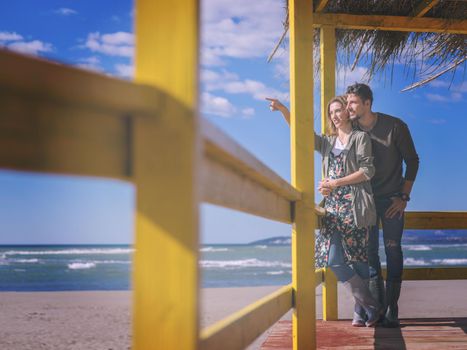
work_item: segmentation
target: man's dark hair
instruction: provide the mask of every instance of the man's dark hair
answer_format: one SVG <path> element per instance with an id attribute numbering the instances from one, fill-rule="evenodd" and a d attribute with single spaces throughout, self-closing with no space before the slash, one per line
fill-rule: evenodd
<path id="1" fill-rule="evenodd" d="M 370 103 L 372 106 L 373 102 L 373 95 L 372 91 L 368 85 L 361 83 L 356 83 L 347 87 L 346 94 L 354 94 L 360 97 L 363 102 L 370 100 Z"/>

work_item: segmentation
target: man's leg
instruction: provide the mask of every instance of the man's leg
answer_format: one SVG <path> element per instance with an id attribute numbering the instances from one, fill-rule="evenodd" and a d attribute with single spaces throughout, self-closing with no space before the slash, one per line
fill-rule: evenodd
<path id="1" fill-rule="evenodd" d="M 383 307 L 385 304 L 385 299 L 384 282 L 382 276 L 381 270 L 381 266 L 379 254 L 379 219 L 382 210 L 378 210 L 378 201 L 377 204 L 377 211 L 378 217 L 377 224 L 371 228 L 369 233 L 368 250 L 369 279 L 369 288 L 372 295 Z"/>
<path id="2" fill-rule="evenodd" d="M 398 302 L 400 294 L 403 268 L 403 256 L 401 242 L 404 224 L 404 214 L 400 217 L 388 218 L 382 217 L 383 235 L 387 264 L 386 297 L 387 307 L 384 325 L 388 327 L 399 327 L 398 312 Z"/>

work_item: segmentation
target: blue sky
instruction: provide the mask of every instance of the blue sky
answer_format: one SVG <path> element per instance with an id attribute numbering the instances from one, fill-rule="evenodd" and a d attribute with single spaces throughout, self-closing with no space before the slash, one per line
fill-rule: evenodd
<path id="1" fill-rule="evenodd" d="M 203 115 L 236 140 L 285 179 L 290 181 L 289 129 L 278 113 L 271 113 L 263 97 L 277 97 L 288 103 L 288 52 L 281 47 L 272 63 L 266 63 L 266 59 L 282 32 L 283 0 L 236 1 L 234 6 L 227 0 L 202 1 L 201 89 L 200 94 Z M 119 181 L 67 176 L 29 174 L 0 170 L 0 244 L 29 243 L 127 243 L 132 241 L 135 190 L 131 185 Z M 124 79 L 131 79 L 133 70 L 132 60 L 134 43 L 133 22 L 135 15 L 132 1 L 17 0 L 0 2 L 0 46 L 27 54 L 39 56 Z M 463 182 L 467 168 L 465 145 L 467 84 L 462 69 L 454 76 L 448 74 L 421 88 L 403 94 L 399 91 L 412 83 L 401 64 L 396 63 L 392 82 L 378 75 L 370 82 L 375 94 L 374 110 L 401 117 L 409 126 L 421 159 L 421 166 L 409 206 L 409 210 L 467 210 L 467 187 Z M 289 235 L 291 226 L 208 205 L 201 205 L 201 243 L 242 243 L 278 235 Z M 353 71 L 342 65 L 337 71 L 338 93 L 342 93 L 346 85 L 361 80 L 367 68 L 362 64 Z M 316 129 L 319 130 L 319 96 L 316 88 L 315 109 Z M 316 181 L 319 177 L 320 159 L 316 156 Z"/>

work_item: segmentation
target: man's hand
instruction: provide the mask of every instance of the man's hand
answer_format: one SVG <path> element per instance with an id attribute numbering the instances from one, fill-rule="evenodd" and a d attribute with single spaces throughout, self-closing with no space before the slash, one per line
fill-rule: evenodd
<path id="1" fill-rule="evenodd" d="M 401 218 L 404 212 L 407 205 L 407 202 L 398 197 L 394 197 L 390 199 L 392 199 L 392 203 L 385 213 L 386 218 L 393 218 L 397 215 Z"/>

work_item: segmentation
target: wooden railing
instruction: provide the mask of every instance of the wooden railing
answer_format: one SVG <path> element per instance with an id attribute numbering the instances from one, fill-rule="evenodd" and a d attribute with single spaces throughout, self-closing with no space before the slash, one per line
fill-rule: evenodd
<path id="1" fill-rule="evenodd" d="M 107 177 L 138 183 L 137 165 L 138 159 L 135 154 L 135 125 L 158 120 L 157 134 L 171 133 L 177 135 L 176 126 L 158 122 L 170 102 L 165 94 L 152 87 L 122 81 L 6 52 L 0 52 L 0 66 L 4 68 L 0 80 L 0 168 Z M 288 223 L 294 223 L 294 206 L 302 200 L 301 193 L 267 167 L 242 147 L 208 122 L 203 120 L 200 127 L 202 149 L 200 163 L 196 165 L 201 171 L 199 178 L 200 200 Z M 294 306 L 296 290 L 290 284 L 200 332 L 199 349 L 239 349 L 244 348 Z M 467 229 L 467 212 L 408 212 L 405 227 L 412 229 Z M 315 286 L 323 282 L 323 319 L 337 319 L 337 283 L 332 273 L 326 269 L 315 271 Z M 467 279 L 467 268 L 416 268 L 404 270 L 404 280 L 451 279 Z M 157 274 L 152 269 L 152 261 L 145 260 L 135 266 L 135 273 L 149 280 Z M 146 317 L 162 305 L 167 305 L 166 300 L 160 299 L 154 305 L 144 304 L 134 318 Z M 142 151 L 162 162 L 164 154 L 148 148 Z M 135 293 L 144 293 L 146 287 L 138 285 Z M 321 208 L 315 208 L 315 215 L 323 215 Z M 166 147 L 170 147 L 170 139 L 165 137 Z M 197 298 L 197 293 L 192 293 L 188 298 Z M 198 246 L 192 246 L 195 257 Z M 166 162 L 174 162 L 170 156 Z M 135 349 L 144 348 L 136 344 Z M 182 313 L 181 318 L 190 316 Z M 181 141 L 175 137 L 174 142 Z"/>

